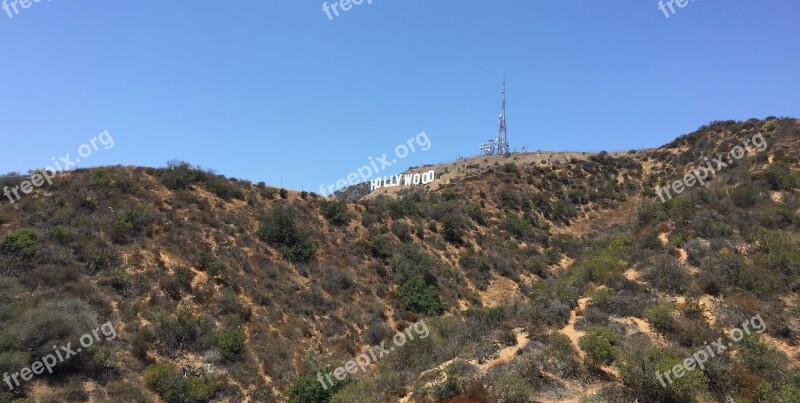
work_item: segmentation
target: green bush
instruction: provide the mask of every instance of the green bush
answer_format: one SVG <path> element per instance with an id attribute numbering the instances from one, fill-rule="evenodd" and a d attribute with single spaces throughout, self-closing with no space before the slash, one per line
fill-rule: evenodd
<path id="1" fill-rule="evenodd" d="M 116 241 L 125 241 L 142 233 L 154 220 L 153 214 L 149 206 L 141 204 L 137 206 L 123 210 L 115 219 L 113 223 L 113 236 Z"/>
<path id="2" fill-rule="evenodd" d="M 210 191 L 224 200 L 237 199 L 243 199 L 244 195 L 243 191 L 228 179 L 221 177 L 214 177 L 213 179 L 209 177 L 206 181 L 206 187 Z"/>
<path id="3" fill-rule="evenodd" d="M 645 309 L 644 314 L 646 319 L 657 329 L 661 331 L 671 331 L 674 327 L 674 319 L 672 315 L 675 310 L 674 304 L 667 302 L 662 302 L 652 307 Z"/>
<path id="4" fill-rule="evenodd" d="M 737 186 L 730 192 L 730 196 L 735 206 L 742 208 L 753 208 L 759 200 L 760 196 L 758 190 L 754 187 L 752 183 L 744 183 Z"/>
<path id="5" fill-rule="evenodd" d="M 490 271 L 491 267 L 488 257 L 482 254 L 471 251 L 462 253 L 459 259 L 459 265 L 463 268 L 465 273 L 468 278 L 477 289 L 484 291 L 486 290 L 489 284 L 491 277 Z"/>
<path id="6" fill-rule="evenodd" d="M 512 162 L 509 162 L 502 165 L 501 170 L 506 173 L 515 173 L 519 172 L 519 169 L 516 164 Z"/>
<path id="7" fill-rule="evenodd" d="M 520 205 L 521 202 L 519 193 L 517 191 L 510 188 L 505 187 L 500 189 L 497 193 L 498 201 L 498 205 L 503 209 L 517 209 Z"/>
<path id="8" fill-rule="evenodd" d="M 588 295 L 591 298 L 593 305 L 607 306 L 611 303 L 616 299 L 618 295 L 617 291 L 611 288 L 607 288 L 598 288 L 589 292 Z"/>
<path id="9" fill-rule="evenodd" d="M 399 219 L 408 216 L 421 216 L 422 214 L 420 208 L 411 201 L 402 199 L 397 199 L 383 195 L 381 195 L 373 200 L 365 202 L 364 203 L 370 213 L 373 213 L 379 217 L 385 217 L 387 215 L 393 219 Z"/>
<path id="10" fill-rule="evenodd" d="M 586 353 L 588 364 L 593 367 L 611 364 L 614 360 L 615 351 L 614 347 L 617 342 L 616 337 L 611 329 L 600 326 L 588 328 L 585 335 L 579 338 L 579 347 Z"/>
<path id="11" fill-rule="evenodd" d="M 782 257 L 789 257 L 793 254 L 799 256 L 797 250 L 778 248 L 769 253 L 757 253 L 755 259 L 758 264 L 754 266 L 750 264 L 740 255 L 728 253 L 719 253 L 703 262 L 701 266 L 703 270 L 702 278 L 723 291 L 730 292 L 737 288 L 749 291 L 761 296 L 772 294 L 786 286 L 783 282 L 783 275 L 780 264 Z M 762 241 L 760 246 L 765 247 L 767 243 Z M 800 257 L 797 262 L 800 264 Z"/>
<path id="12" fill-rule="evenodd" d="M 185 310 L 178 310 L 174 316 L 163 313 L 159 313 L 155 315 L 156 331 L 156 335 L 161 341 L 164 351 L 168 353 L 172 353 L 181 348 L 186 348 L 193 351 L 199 351 L 205 349 L 208 345 L 212 326 L 208 321 Z"/>
<path id="13" fill-rule="evenodd" d="M 755 258 L 756 262 L 761 266 L 773 271 L 781 273 L 796 281 L 800 275 L 800 241 L 794 233 L 774 230 L 764 230 L 762 229 L 758 231 L 757 240 L 759 245 Z"/>
<path id="14" fill-rule="evenodd" d="M 196 264 L 198 269 L 202 271 L 206 271 L 209 276 L 216 277 L 222 274 L 226 269 L 225 264 L 217 259 L 213 254 L 207 251 L 201 251 L 198 255 Z"/>
<path id="15" fill-rule="evenodd" d="M 492 393 L 498 401 L 513 403 L 523 403 L 532 401 L 531 397 L 533 390 L 522 375 L 512 371 L 505 371 L 498 376 L 496 380 L 492 384 Z"/>
<path id="16" fill-rule="evenodd" d="M 37 240 L 38 236 L 35 230 L 28 228 L 21 228 L 13 231 L 7 235 L 0 244 L 0 249 L 3 253 L 14 256 L 23 257 L 29 257 L 34 255 L 37 250 Z"/>
<path id="17" fill-rule="evenodd" d="M 383 259 L 387 258 L 392 255 L 392 243 L 388 237 L 381 235 L 371 235 L 363 238 L 359 238 L 356 242 L 356 244 L 364 253 L 368 253 L 375 257 Z"/>
<path id="18" fill-rule="evenodd" d="M 465 206 L 465 211 L 468 217 L 469 217 L 476 223 L 480 225 L 486 225 L 488 222 L 486 209 L 481 206 L 479 203 L 470 202 Z"/>
<path id="19" fill-rule="evenodd" d="M 66 345 L 69 341 L 74 344 L 77 339 L 89 329 L 97 327 L 96 314 L 88 303 L 79 299 L 68 299 L 57 301 L 47 301 L 35 308 L 26 310 L 15 320 L 11 322 L 5 322 L 0 329 L 0 349 L 14 351 L 13 346 L 25 346 L 21 349 L 33 357 L 41 357 L 51 353 L 53 345 Z M 74 370 L 79 369 L 85 369 L 85 365 L 88 355 L 81 354 L 61 363 L 57 367 Z M 0 363 L 15 356 L 13 352 L 10 356 L 0 357 Z M 12 313 L 4 310 L 0 315 L 2 319 Z M 0 300 L 0 308 L 9 307 L 2 304 Z"/>
<path id="20" fill-rule="evenodd" d="M 129 276 L 126 269 L 123 267 L 119 267 L 112 270 L 109 281 L 112 287 L 119 291 L 123 290 L 128 286 L 129 282 L 128 283 Z"/>
<path id="21" fill-rule="evenodd" d="M 526 240 L 532 235 L 533 227 L 529 221 L 522 217 L 518 215 L 513 213 L 509 213 L 506 217 L 503 225 L 504 229 L 510 233 L 514 236 L 519 239 Z"/>
<path id="22" fill-rule="evenodd" d="M 582 371 L 581 364 L 578 359 L 577 351 L 569 337 L 559 332 L 552 332 L 547 338 L 544 353 L 546 358 L 544 364 L 549 372 L 563 374 L 563 377 L 570 378 L 576 378 L 580 376 Z"/>
<path id="23" fill-rule="evenodd" d="M 258 230 L 258 234 L 262 239 L 271 244 L 278 245 L 286 245 L 294 243 L 297 239 L 299 230 L 296 226 L 294 212 L 287 207 L 279 206 L 272 211 L 270 215 L 263 220 Z"/>
<path id="24" fill-rule="evenodd" d="M 1 211 L 0 212 L 0 225 L 2 225 L 6 223 L 7 221 L 7 217 L 5 213 Z"/>
<path id="25" fill-rule="evenodd" d="M 689 290 L 691 283 L 691 276 L 675 259 L 667 255 L 663 255 L 655 258 L 655 262 L 653 262 L 652 267 L 647 270 L 644 277 L 646 281 L 658 290 L 665 291 L 675 294 L 682 294 Z"/>
<path id="26" fill-rule="evenodd" d="M 758 385 L 757 394 L 759 398 L 758 402 L 790 403 L 796 403 L 800 402 L 800 386 L 787 383 L 774 383 L 766 381 Z"/>
<path id="27" fill-rule="evenodd" d="M 236 360 L 246 349 L 246 342 L 245 344 L 246 337 L 244 332 L 240 330 L 229 330 L 215 336 L 214 340 L 215 344 L 220 350 L 225 358 L 230 361 Z"/>
<path id="28" fill-rule="evenodd" d="M 218 387 L 215 380 L 209 377 L 184 376 L 173 363 L 157 363 L 149 366 L 145 369 L 144 375 L 145 383 L 167 403 L 183 403 L 206 402 L 214 398 L 217 392 Z"/>
<path id="29" fill-rule="evenodd" d="M 683 365 L 683 358 L 674 352 L 665 348 L 642 347 L 635 346 L 624 354 L 619 365 L 623 384 L 632 396 L 639 396 L 643 401 L 660 402 L 685 402 L 696 401 L 691 396 L 703 394 L 707 380 L 702 371 L 696 369 L 685 372 L 683 377 L 677 378 L 671 375 L 672 383 L 662 377 L 664 384 L 659 381 L 655 373 L 663 374 L 678 365 Z"/>
<path id="30" fill-rule="evenodd" d="M 787 165 L 785 163 L 777 162 L 770 165 L 764 176 L 768 184 L 772 190 L 785 190 L 794 189 L 800 187 L 800 173 L 793 170 Z"/>
<path id="31" fill-rule="evenodd" d="M 346 203 L 341 201 L 323 201 L 321 207 L 321 211 L 324 217 L 328 220 L 330 224 L 338 226 L 346 226 L 351 218 L 348 212 Z"/>
<path id="32" fill-rule="evenodd" d="M 330 402 L 333 403 L 371 402 L 379 402 L 383 397 L 380 392 L 380 388 L 373 379 L 361 379 L 356 382 L 348 382 L 347 386 L 342 388 L 332 396 Z"/>
<path id="33" fill-rule="evenodd" d="M 586 281 L 602 282 L 611 271 L 624 267 L 627 263 L 623 258 L 630 253 L 632 240 L 629 236 L 614 236 L 604 241 L 603 245 L 590 254 L 590 256 L 581 266 L 581 274 Z"/>
<path id="34" fill-rule="evenodd" d="M 157 171 L 159 178 L 163 185 L 172 190 L 182 190 L 187 188 L 194 183 L 203 181 L 207 178 L 209 174 L 198 167 L 194 167 L 187 162 L 173 160 L 168 162 L 166 167 Z"/>
<path id="35" fill-rule="evenodd" d="M 119 380 L 113 380 L 107 383 L 105 388 L 107 395 L 108 401 L 114 402 L 139 403 L 152 403 L 152 399 L 149 392 L 146 389 L 132 383 Z"/>
<path id="36" fill-rule="evenodd" d="M 234 317 L 236 325 L 239 325 L 251 319 L 252 313 L 251 309 L 244 304 L 239 296 L 235 291 L 235 290 L 229 287 L 224 287 L 220 289 L 219 308 L 220 315 L 226 315 L 229 317 Z"/>
<path id="37" fill-rule="evenodd" d="M 402 221 L 394 220 L 391 225 L 391 231 L 403 242 L 411 242 L 411 232 L 410 225 Z"/>
<path id="38" fill-rule="evenodd" d="M 449 213 L 442 218 L 442 225 L 443 225 L 441 234 L 444 239 L 453 244 L 461 244 L 465 224 L 463 219 L 458 215 L 454 213 Z"/>
<path id="39" fill-rule="evenodd" d="M 72 235 L 69 229 L 62 225 L 58 225 L 51 228 L 49 232 L 52 237 L 62 245 L 68 245 L 72 240 Z"/>
<path id="40" fill-rule="evenodd" d="M 445 378 L 444 382 L 433 385 L 427 394 L 433 397 L 439 402 L 448 401 L 466 392 L 469 386 L 470 377 L 468 371 L 470 368 L 468 364 L 458 362 L 449 364 L 440 372 Z"/>
<path id="41" fill-rule="evenodd" d="M 309 234 L 305 231 L 298 228 L 295 222 L 294 212 L 286 207 L 278 207 L 272 211 L 272 213 L 263 220 L 257 232 L 259 237 L 273 246 L 278 248 L 285 257 L 294 262 L 307 262 L 313 258 L 316 253 Z"/>
<path id="42" fill-rule="evenodd" d="M 333 386 L 328 384 L 326 378 L 323 378 L 328 386 L 327 390 L 316 378 L 309 376 L 303 376 L 294 381 L 287 391 L 287 395 L 290 403 L 326 403 L 331 401 L 331 397 L 350 383 L 349 381 L 338 381 L 335 377 L 330 376 L 334 382 Z"/>
<path id="43" fill-rule="evenodd" d="M 415 244 L 400 244 L 394 251 L 389 262 L 394 279 L 397 284 L 402 284 L 414 277 L 420 277 L 425 279 L 426 283 L 435 283 L 437 279 L 432 275 L 437 263 L 437 258 L 427 253 Z"/>
<path id="44" fill-rule="evenodd" d="M 778 359 L 778 353 L 775 348 L 761 341 L 759 333 L 749 333 L 741 340 L 737 346 L 738 353 L 737 358 L 741 360 L 746 366 L 761 375 L 767 377 L 784 369 Z"/>
<path id="45" fill-rule="evenodd" d="M 543 210 L 545 217 L 553 221 L 564 224 L 568 224 L 572 218 L 578 217 L 579 209 L 573 204 L 566 200 L 557 200 L 550 206 Z"/>
<path id="46" fill-rule="evenodd" d="M 406 309 L 419 314 L 436 315 L 440 315 L 445 311 L 445 307 L 444 303 L 439 295 L 439 289 L 433 284 L 427 284 L 423 278 L 419 277 L 415 277 L 410 279 L 398 287 L 397 292 L 398 298 Z"/>
<path id="47" fill-rule="evenodd" d="M 290 246 L 285 246 L 281 248 L 281 252 L 291 261 L 305 263 L 311 260 L 315 254 L 315 249 L 307 233 L 303 232 L 301 236 L 296 243 Z"/>

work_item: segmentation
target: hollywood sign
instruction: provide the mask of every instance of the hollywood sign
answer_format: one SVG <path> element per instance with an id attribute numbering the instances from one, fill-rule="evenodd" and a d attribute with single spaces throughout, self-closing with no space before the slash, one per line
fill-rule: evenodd
<path id="1" fill-rule="evenodd" d="M 388 187 L 407 186 L 432 183 L 435 178 L 435 170 L 431 170 L 426 172 L 412 174 L 398 175 L 380 178 L 377 178 L 371 181 L 371 191 L 383 187 Z"/>

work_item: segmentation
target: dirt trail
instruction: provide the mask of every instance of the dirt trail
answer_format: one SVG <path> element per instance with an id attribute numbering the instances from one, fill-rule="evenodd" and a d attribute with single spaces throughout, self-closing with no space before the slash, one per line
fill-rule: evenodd
<path id="1" fill-rule="evenodd" d="M 554 234 L 560 234 L 564 233 L 576 236 L 582 236 L 591 231 L 601 231 L 605 228 L 615 225 L 624 225 L 630 223 L 631 217 L 633 217 L 641 204 L 641 199 L 638 197 L 629 197 L 625 201 L 615 208 L 595 211 L 586 216 L 578 218 L 568 227 L 553 227 L 551 231 Z"/>
<path id="2" fill-rule="evenodd" d="M 529 337 L 526 333 L 522 332 L 522 328 L 518 328 L 514 330 L 516 337 L 516 343 L 514 346 L 510 346 L 500 350 L 497 358 L 485 362 L 485 363 L 477 365 L 480 371 L 485 372 L 498 365 L 510 362 L 521 348 L 525 346 L 529 341 Z"/>
<path id="3" fill-rule="evenodd" d="M 642 273 L 633 268 L 629 269 L 623 273 L 624 277 L 629 280 L 640 284 L 644 284 L 645 283 L 641 280 L 642 276 Z"/>
<path id="4" fill-rule="evenodd" d="M 679 262 L 684 265 L 688 265 L 688 253 L 682 248 L 677 248 L 677 250 L 679 254 Z"/>
<path id="5" fill-rule="evenodd" d="M 783 341 L 775 338 L 766 334 L 767 333 L 762 333 L 761 336 L 766 342 L 787 355 L 791 359 L 790 366 L 795 367 L 800 365 L 794 358 L 800 355 L 800 346 L 794 346 L 790 345 Z"/>
<path id="6" fill-rule="evenodd" d="M 590 299 L 588 296 L 583 298 L 579 299 L 577 307 L 571 311 L 569 320 L 567 325 L 559 331 L 567 336 L 568 336 L 577 350 L 581 360 L 584 360 L 586 354 L 579 348 L 578 339 L 583 336 L 585 332 L 576 330 L 575 325 L 578 319 L 578 315 L 584 311 Z"/>
<path id="7" fill-rule="evenodd" d="M 536 399 L 543 403 L 580 403 L 582 397 L 592 395 L 597 395 L 600 391 L 605 385 L 604 383 L 595 383 L 584 387 L 582 386 L 575 388 L 576 392 L 573 397 L 562 399 L 555 400 L 551 399 Z"/>
<path id="8" fill-rule="evenodd" d="M 511 361 L 516 356 L 518 351 L 528 344 L 529 340 L 529 335 L 523 331 L 523 328 L 515 328 L 513 331 L 516 337 L 516 345 L 505 347 L 497 352 L 497 358 L 492 359 L 480 364 L 477 360 L 472 360 L 468 361 L 471 365 L 475 366 L 480 373 L 484 374 L 490 369 L 498 365 L 505 364 Z M 455 361 L 455 359 L 451 359 L 435 367 L 421 373 L 420 377 L 425 374 L 435 371 L 443 371 L 449 365 Z M 413 392 L 409 391 L 406 396 L 398 400 L 401 403 L 411 402 L 413 396 Z M 442 383 L 446 378 L 437 380 Z"/>
<path id="9" fill-rule="evenodd" d="M 579 298 L 577 307 L 572 310 L 570 314 L 570 318 L 566 326 L 559 331 L 569 337 L 577 351 L 581 360 L 585 360 L 585 354 L 580 348 L 578 344 L 579 338 L 583 336 L 586 332 L 575 329 L 575 325 L 579 317 L 586 308 L 591 298 L 587 297 Z M 588 395 L 594 395 L 601 390 L 605 383 L 601 382 L 588 385 L 584 385 L 573 382 L 565 382 L 565 390 L 573 396 L 562 399 L 539 399 L 544 403 L 579 403 L 581 398 Z M 617 378 L 619 375 L 618 371 L 612 367 L 603 367 L 603 372 Z"/>
<path id="10" fill-rule="evenodd" d="M 625 317 L 615 317 L 610 320 L 617 323 L 622 323 L 635 326 L 636 330 L 634 331 L 629 331 L 628 336 L 640 333 L 644 334 L 652 341 L 662 346 L 666 346 L 668 344 L 664 337 L 657 332 L 648 322 L 640 318 L 632 316 Z"/>

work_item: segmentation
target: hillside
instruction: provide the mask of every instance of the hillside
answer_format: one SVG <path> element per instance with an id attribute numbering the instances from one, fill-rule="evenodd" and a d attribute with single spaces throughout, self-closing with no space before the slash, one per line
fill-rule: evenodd
<path id="1" fill-rule="evenodd" d="M 0 389 L 0 402 L 133 402 L 276 401 L 391 402 L 726 402 L 799 402 L 800 391 L 800 119 L 772 118 L 761 120 L 715 122 L 659 148 L 617 153 L 530 153 L 499 157 L 479 157 L 409 170 L 436 170 L 436 180 L 426 186 L 384 189 L 367 194 L 363 184 L 335 194 L 340 200 L 229 178 L 178 161 L 163 168 L 114 167 L 68 171 L 15 203 L 0 204 L 0 373 L 13 374 L 99 327 L 113 325 L 115 337 L 97 338 L 97 344 L 12 389 Z M 658 377 L 719 340 L 727 340 L 735 328 L 746 334 L 695 369 L 662 385 Z M 382 342 L 393 349 L 326 390 L 317 380 Z M 698 165 L 716 170 L 683 192 L 670 188 L 670 198 L 655 190 L 700 171 Z M 28 176 L 0 176 L 0 186 L 16 186 Z M 740 146 L 741 158 L 712 160 Z M 392 340 L 401 330 L 410 340 L 401 346 Z"/>

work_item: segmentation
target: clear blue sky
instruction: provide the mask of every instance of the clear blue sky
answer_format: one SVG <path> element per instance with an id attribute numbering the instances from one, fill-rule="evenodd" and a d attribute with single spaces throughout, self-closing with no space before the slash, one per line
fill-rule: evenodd
<path id="1" fill-rule="evenodd" d="M 502 79 L 508 78 L 508 137 L 513 148 L 598 151 L 658 146 L 713 120 L 800 116 L 800 1 L 694 0 L 667 19 L 654 0 L 586 1 L 372 0 L 329 21 L 319 0 L 175 1 L 155 2 L 42 0 L 12 18 L 0 9 L 0 54 L 3 76 L 0 80 L 0 132 L 3 153 L 0 172 L 23 171 L 49 164 L 53 156 L 75 155 L 77 147 L 106 129 L 116 141 L 112 149 L 98 151 L 80 163 L 81 167 L 116 164 L 162 167 L 169 159 L 182 159 L 230 176 L 291 188 L 316 191 L 319 185 L 337 180 L 424 130 L 433 144 L 429 151 L 412 154 L 382 174 L 397 173 L 412 165 L 441 162 L 476 153 L 478 145 L 496 133 Z"/>

